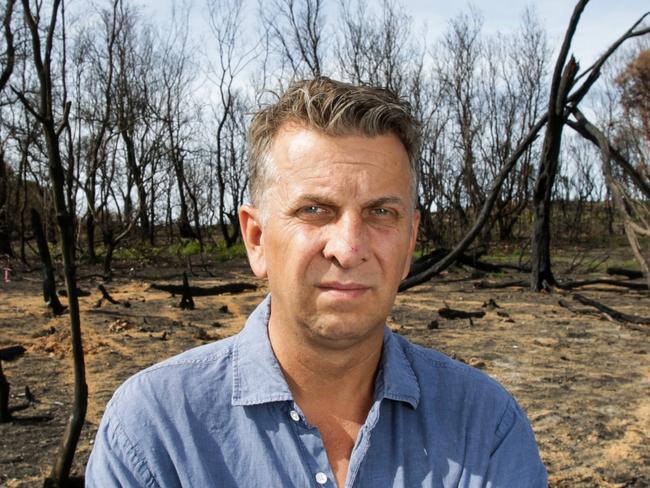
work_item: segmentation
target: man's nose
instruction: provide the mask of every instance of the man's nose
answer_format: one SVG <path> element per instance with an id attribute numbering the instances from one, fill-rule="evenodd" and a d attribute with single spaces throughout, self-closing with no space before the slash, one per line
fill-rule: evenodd
<path id="1" fill-rule="evenodd" d="M 323 250 L 323 254 L 327 259 L 335 261 L 337 265 L 343 268 L 354 268 L 369 259 L 369 245 L 366 225 L 361 215 L 353 212 L 346 212 L 329 225 L 327 240 Z"/>

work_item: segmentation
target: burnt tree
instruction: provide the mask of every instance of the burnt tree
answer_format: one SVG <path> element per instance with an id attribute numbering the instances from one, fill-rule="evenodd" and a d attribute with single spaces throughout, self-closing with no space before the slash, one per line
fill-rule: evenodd
<path id="1" fill-rule="evenodd" d="M 8 182 L 9 176 L 3 148 L 0 146 L 0 254 L 4 254 L 13 257 L 13 251 L 10 243 L 11 231 L 10 218 L 8 208 Z M 7 0 L 6 7 L 3 16 L 2 22 L 5 44 L 6 44 L 2 70 L 0 73 L 0 92 L 4 89 L 10 78 L 13 71 L 15 58 L 15 49 L 13 39 L 13 34 L 11 28 L 11 21 L 15 0 Z"/>
<path id="2" fill-rule="evenodd" d="M 431 267 L 405 279 L 400 285 L 399 292 L 427 281 L 454 263 L 461 254 L 470 246 L 486 224 L 504 182 L 519 158 L 526 152 L 548 120 L 550 110 L 555 110 L 555 104 L 532 125 L 530 130 L 503 165 L 494 180 L 481 209 L 473 224 L 464 236 L 444 258 L 434 263 Z M 568 57 L 567 39 L 571 39 L 579 16 L 575 13 L 588 2 L 584 0 L 577 5 L 566 35 L 563 49 L 557 62 L 559 72 L 563 72 L 564 76 L 560 75 L 557 85 L 557 93 L 563 94 L 562 115 L 560 120 L 563 126 L 567 121 L 567 116 L 583 99 L 600 76 L 603 65 L 626 40 L 650 33 L 650 28 L 640 26 L 650 12 L 644 14 L 599 57 L 595 63 L 577 77 L 573 71 L 578 67 L 573 61 L 567 62 L 568 69 L 563 69 L 564 61 L 559 61 Z M 613 153 L 620 165 L 641 190 L 645 192 L 649 185 L 641 179 L 617 152 Z M 573 80 L 582 82 L 567 96 L 570 90 L 568 85 Z M 547 255 L 550 271 L 550 251 Z M 537 256 L 543 257 L 540 251 Z M 542 196 L 546 192 L 539 192 Z M 540 230 L 544 230 L 540 224 Z M 544 281 L 543 277 L 540 284 Z"/>
<path id="3" fill-rule="evenodd" d="M 43 228 L 42 220 L 40 215 L 36 210 L 32 208 L 31 213 L 32 230 L 37 243 L 38 250 L 43 266 L 42 272 L 43 276 L 43 297 L 45 302 L 52 310 L 55 315 L 60 315 L 65 311 L 65 307 L 60 302 L 56 290 L 56 284 L 53 267 L 48 245 Z"/>
<path id="4" fill-rule="evenodd" d="M 568 96 L 576 77 L 578 66 L 573 57 L 567 60 L 572 39 L 575 32 L 581 15 L 589 0 L 581 0 L 575 7 L 556 62 L 551 83 L 547 115 L 548 119 L 545 137 L 533 197 L 534 217 L 532 241 L 531 274 L 530 286 L 533 291 L 538 291 L 556 283 L 551 270 L 550 239 L 551 200 L 553 187 L 557 173 L 564 121 L 564 111 Z"/>
<path id="5" fill-rule="evenodd" d="M 74 402 L 72 411 L 50 474 L 44 483 L 49 486 L 67 486 L 74 455 L 86 414 L 88 393 L 85 377 L 85 369 L 76 281 L 74 226 L 74 216 L 71 214 L 66 196 L 66 178 L 60 145 L 60 138 L 67 124 L 71 103 L 63 99 L 63 112 L 59 115 L 55 100 L 53 84 L 53 55 L 55 40 L 59 34 L 57 30 L 57 20 L 64 14 L 60 11 L 62 0 L 53 0 L 48 23 L 44 29 L 39 23 L 47 18 L 39 2 L 35 7 L 27 0 L 22 0 L 24 19 L 31 39 L 31 49 L 30 58 L 38 78 L 36 97 L 28 98 L 28 94 L 14 90 L 26 109 L 36 120 L 41 129 L 46 144 L 48 163 L 61 246 L 68 297 L 74 372 Z"/>

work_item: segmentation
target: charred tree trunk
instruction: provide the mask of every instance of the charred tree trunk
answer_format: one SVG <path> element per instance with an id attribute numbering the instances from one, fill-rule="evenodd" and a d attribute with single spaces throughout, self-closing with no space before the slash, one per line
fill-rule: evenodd
<path id="1" fill-rule="evenodd" d="M 187 273 L 183 273 L 182 297 L 179 306 L 182 310 L 194 310 L 195 306 L 192 295 L 187 276 Z"/>
<path id="2" fill-rule="evenodd" d="M 232 247 L 237 241 L 240 233 L 239 226 L 237 219 L 231 219 L 229 213 L 224 213 L 224 217 L 228 216 L 228 221 L 232 222 L 230 225 L 224 221 L 220 222 L 223 237 L 227 248 Z"/>
<path id="3" fill-rule="evenodd" d="M 54 271 L 47 241 L 45 235 L 41 218 L 39 213 L 33 208 L 31 212 L 32 230 L 36 240 L 39 253 L 43 266 L 43 297 L 45 302 L 52 310 L 55 315 L 60 315 L 65 311 L 65 307 L 60 302 L 56 290 L 56 283 L 54 275 Z"/>
<path id="4" fill-rule="evenodd" d="M 2 367 L 2 361 L 12 361 L 18 358 L 24 354 L 25 350 L 24 346 L 12 346 L 10 347 L 0 349 L 0 422 L 6 422 L 12 420 L 12 411 L 20 410 L 26 407 L 24 406 L 9 408 L 10 388 L 10 384 L 4 375 Z"/>
<path id="5" fill-rule="evenodd" d="M 564 126 L 563 109 L 567 92 L 565 91 L 559 105 L 560 114 L 556 117 L 551 117 L 550 110 L 540 164 L 533 197 L 534 217 L 532 241 L 531 272 L 531 289 L 536 292 L 556 284 L 552 271 L 550 247 L 550 225 L 552 209 L 551 199 L 558 168 L 563 126 Z M 572 57 L 565 70 L 563 78 L 568 84 L 564 84 L 567 91 L 577 71 L 577 65 Z"/>
<path id="6" fill-rule="evenodd" d="M 564 124 L 564 112 L 569 93 L 572 87 L 579 67 L 572 56 L 566 63 L 573 36 L 583 10 L 589 0 L 580 0 L 574 9 L 554 70 L 550 91 L 548 110 L 548 121 L 533 198 L 534 218 L 532 237 L 532 249 L 530 286 L 532 290 L 538 291 L 555 284 L 551 266 L 550 240 L 551 198 L 558 167 L 559 155 Z"/>
<path id="7" fill-rule="evenodd" d="M 4 254 L 13 257 L 14 255 L 11 245 L 11 228 L 9 215 L 8 180 L 9 176 L 6 167 L 6 162 L 4 156 L 4 151 L 0 148 L 0 255 Z"/>
<path id="8" fill-rule="evenodd" d="M 85 368 L 76 280 L 74 221 L 66 197 L 66 181 L 60 149 L 60 136 L 67 126 L 71 103 L 64 100 L 64 111 L 59 123 L 56 122 L 52 74 L 52 58 L 57 20 L 60 14 L 61 0 L 53 0 L 49 22 L 44 34 L 39 25 L 42 12 L 35 16 L 29 0 L 22 0 L 24 20 L 30 33 L 32 50 L 30 54 L 38 79 L 38 105 L 36 106 L 26 99 L 23 93 L 15 91 L 25 107 L 34 117 L 40 125 L 46 145 L 53 196 L 60 237 L 68 299 L 74 375 L 74 398 L 72 411 L 68 420 L 64 434 L 49 477 L 45 481 L 45 485 L 63 486 L 67 485 L 75 452 L 86 415 L 88 390 L 85 379 Z"/>
<path id="9" fill-rule="evenodd" d="M 27 198 L 27 180 L 26 176 L 27 170 L 27 152 L 20 150 L 23 154 L 20 159 L 17 184 L 14 202 L 19 216 L 20 250 L 20 258 L 23 263 L 26 263 L 26 230 L 29 224 L 26 224 Z M 21 199 L 21 192 L 23 197 Z"/>
<path id="10" fill-rule="evenodd" d="M 153 240 L 152 233 L 147 213 L 147 194 L 141 168 L 137 162 L 135 146 L 133 137 L 129 132 L 129 128 L 121 129 L 121 135 L 126 147 L 126 156 L 127 165 L 135 183 L 136 188 L 138 195 L 138 217 L 141 229 L 141 235 L 143 239 L 148 239 Z"/>
<path id="11" fill-rule="evenodd" d="M 180 207 L 179 222 L 179 233 L 182 238 L 195 238 L 196 236 L 190 224 L 187 201 L 185 191 L 185 181 L 184 163 L 180 148 L 176 146 L 173 128 L 171 123 L 172 119 L 172 113 L 167 113 L 166 120 L 171 147 L 171 157 L 179 194 L 179 203 Z"/>
<path id="12" fill-rule="evenodd" d="M 60 486 L 67 483 L 75 452 L 86 415 L 88 391 L 85 379 L 85 364 L 81 333 L 81 327 L 78 298 L 76 292 L 76 268 L 74 252 L 74 224 L 65 202 L 63 175 L 63 167 L 59 150 L 58 137 L 53 127 L 45 126 L 46 139 L 48 146 L 48 157 L 50 161 L 50 172 L 55 194 L 55 205 L 61 240 L 66 286 L 68 294 L 74 375 L 74 397 L 73 408 L 68 421 L 50 477 Z"/>
<path id="13" fill-rule="evenodd" d="M 180 204 L 179 227 L 179 232 L 180 236 L 184 238 L 188 238 L 192 239 L 196 237 L 196 236 L 190 224 L 188 213 L 188 207 L 186 202 L 185 193 L 183 187 L 182 182 L 179 181 L 179 198 Z"/>
<path id="14" fill-rule="evenodd" d="M 91 212 L 88 212 L 84 221 L 87 243 L 88 261 L 92 263 L 97 262 L 97 258 L 95 242 L 95 219 Z"/>
<path id="15" fill-rule="evenodd" d="M 11 420 L 11 415 L 9 409 L 9 405 L 10 385 L 3 373 L 1 359 L 0 361 L 0 422 L 6 422 Z"/>
<path id="16" fill-rule="evenodd" d="M 110 229 L 105 229 L 103 232 L 103 243 L 105 248 L 105 252 L 103 262 L 103 277 L 106 282 L 111 281 L 112 277 L 112 260 L 114 251 L 116 247 L 116 244 L 113 231 Z"/>

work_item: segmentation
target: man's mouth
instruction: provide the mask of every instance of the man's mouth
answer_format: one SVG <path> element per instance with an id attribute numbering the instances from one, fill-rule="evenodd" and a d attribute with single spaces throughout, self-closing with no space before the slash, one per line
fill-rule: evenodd
<path id="1" fill-rule="evenodd" d="M 360 297 L 370 290 L 370 287 L 364 284 L 352 282 L 323 282 L 318 285 L 318 288 L 323 291 L 334 297 L 342 299 L 351 299 Z"/>

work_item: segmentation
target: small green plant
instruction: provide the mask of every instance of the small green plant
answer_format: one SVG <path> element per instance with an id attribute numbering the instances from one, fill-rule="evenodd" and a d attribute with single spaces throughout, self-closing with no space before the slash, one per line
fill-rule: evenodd
<path id="1" fill-rule="evenodd" d="M 221 262 L 231 260 L 237 258 L 242 258 L 247 256 L 245 247 L 243 243 L 237 243 L 229 248 L 226 246 L 224 241 L 219 241 L 217 244 L 210 246 L 210 254 L 213 255 L 216 260 Z"/>
<path id="2" fill-rule="evenodd" d="M 193 239 L 188 241 L 182 249 L 180 249 L 180 256 L 187 257 L 200 254 L 201 250 L 201 246 L 199 240 Z"/>
<path id="3" fill-rule="evenodd" d="M 114 258 L 119 260 L 136 261 L 151 261 L 157 258 L 162 253 L 162 248 L 143 244 L 140 244 L 132 246 L 126 247 L 119 246 L 114 252 Z"/>

